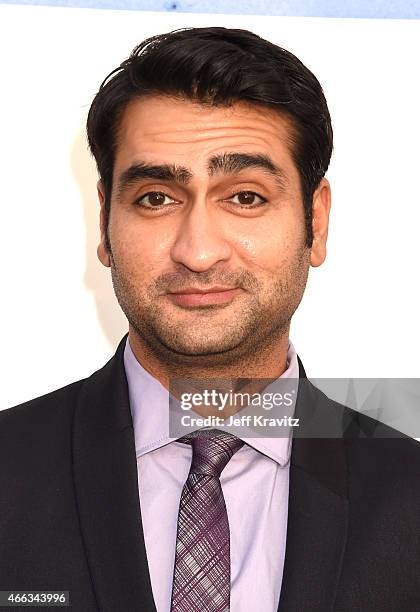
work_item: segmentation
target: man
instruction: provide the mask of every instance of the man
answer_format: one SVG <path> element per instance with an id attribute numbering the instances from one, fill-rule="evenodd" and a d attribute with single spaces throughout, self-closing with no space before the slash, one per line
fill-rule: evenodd
<path id="1" fill-rule="evenodd" d="M 249 32 L 217 27 L 181 30 L 144 41 L 103 83 L 89 111 L 87 127 L 89 145 L 98 165 L 101 237 L 98 258 L 111 272 L 115 292 L 130 327 L 112 359 L 90 377 L 1 413 L 1 555 L 0 586 L 1 590 L 70 591 L 70 604 L 77 611 L 209 612 L 346 611 L 420 611 L 419 571 L 420 551 L 420 446 L 413 440 L 332 401 L 310 384 L 289 337 L 290 321 L 301 300 L 310 266 L 320 266 L 325 259 L 331 189 L 325 176 L 332 150 L 332 129 L 327 105 L 317 79 L 295 56 Z M 240 436 L 221 428 L 192 428 L 183 436 L 170 435 L 168 398 L 172 380 L 228 380 L 237 391 L 242 381 L 282 381 L 296 378 L 299 388 L 294 414 L 303 426 L 282 436 Z M 200 414 L 215 416 L 212 408 Z"/>

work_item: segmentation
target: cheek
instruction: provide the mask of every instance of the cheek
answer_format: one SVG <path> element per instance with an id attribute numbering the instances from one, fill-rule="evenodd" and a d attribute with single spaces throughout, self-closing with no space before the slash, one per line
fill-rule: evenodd
<path id="1" fill-rule="evenodd" d="M 293 261 L 297 250 L 304 241 L 304 223 L 303 218 L 290 212 L 289 214 L 251 219 L 252 223 L 246 228 L 239 228 L 234 237 L 237 252 L 242 260 L 253 267 L 268 272 L 278 273 L 279 268 L 283 268 Z"/>
<path id="2" fill-rule="evenodd" d="M 167 269 L 171 240 L 171 236 L 160 229 L 156 228 L 151 228 L 149 224 L 138 222 L 127 224 L 121 220 L 115 221 L 110 228 L 110 236 L 111 244 L 116 266 L 121 267 L 128 271 L 132 277 L 145 279 L 154 277 L 166 267 Z"/>

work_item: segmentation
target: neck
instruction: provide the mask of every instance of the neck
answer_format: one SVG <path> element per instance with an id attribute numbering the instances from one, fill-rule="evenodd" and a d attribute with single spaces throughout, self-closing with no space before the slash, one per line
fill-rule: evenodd
<path id="1" fill-rule="evenodd" d="M 254 346 L 252 352 L 233 355 L 200 355 L 188 356 L 166 353 L 159 354 L 151 348 L 137 332 L 130 325 L 129 330 L 129 338 L 130 346 L 137 360 L 142 366 L 168 390 L 172 379 L 223 379 L 223 385 L 233 388 L 241 388 L 245 385 L 243 379 L 254 379 L 250 384 L 255 384 L 255 379 L 276 379 L 282 375 L 286 369 L 289 340 L 289 325 L 281 334 L 267 342 L 257 351 Z"/>
<path id="2" fill-rule="evenodd" d="M 131 348 L 138 362 L 174 396 L 179 399 L 184 393 L 203 394 L 209 386 L 209 378 L 212 382 L 211 386 L 219 391 L 229 391 L 245 393 L 259 393 L 272 381 L 281 376 L 285 371 L 287 362 L 288 338 L 289 328 L 270 342 L 266 342 L 260 350 L 252 350 L 235 358 L 231 355 L 207 355 L 189 356 L 171 355 L 167 353 L 163 355 L 158 354 L 149 347 L 138 333 L 130 327 L 129 340 Z M 194 406 L 194 412 L 204 417 L 213 416 L 220 416 L 218 405 Z M 239 412 L 241 406 L 226 404 L 222 415 L 227 418 Z"/>

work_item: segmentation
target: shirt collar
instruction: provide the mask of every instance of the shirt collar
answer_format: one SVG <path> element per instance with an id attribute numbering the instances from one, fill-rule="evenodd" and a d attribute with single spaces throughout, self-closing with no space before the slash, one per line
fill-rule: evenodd
<path id="1" fill-rule="evenodd" d="M 138 362 L 132 350 L 127 336 L 124 352 L 124 365 L 128 384 L 130 408 L 132 417 L 135 439 L 136 456 L 139 457 L 153 450 L 172 442 L 178 438 L 169 437 L 169 391 Z M 290 459 L 292 436 L 292 427 L 286 427 L 286 435 L 282 437 L 253 438 L 249 437 L 243 437 L 244 442 L 274 460 L 282 466 L 286 466 Z M 293 345 L 289 340 L 286 369 L 279 378 L 295 378 L 297 386 L 299 380 L 299 369 L 296 351 Z"/>

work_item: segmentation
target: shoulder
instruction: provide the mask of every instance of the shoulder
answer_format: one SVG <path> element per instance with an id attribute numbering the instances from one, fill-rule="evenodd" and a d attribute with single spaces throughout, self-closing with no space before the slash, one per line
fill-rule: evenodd
<path id="1" fill-rule="evenodd" d="M 349 468 L 349 476 L 357 479 L 361 482 L 386 482 L 389 492 L 393 486 L 395 491 L 400 490 L 403 485 L 410 487 L 415 486 L 417 490 L 420 477 L 420 442 L 413 438 L 383 423 L 355 411 L 351 411 L 359 433 L 358 437 L 352 434 L 345 438 L 345 442 Z"/>
<path id="2" fill-rule="evenodd" d="M 43 444 L 53 437 L 58 435 L 60 431 L 71 426 L 73 412 L 78 400 L 79 395 L 86 379 L 82 379 L 46 394 L 0 411 L 0 445 L 6 453 L 7 448 L 15 452 L 20 448 L 34 447 L 35 443 Z"/>
<path id="3" fill-rule="evenodd" d="M 412 496 L 414 486 L 418 491 L 418 483 L 420 479 L 420 442 L 400 431 L 376 419 L 329 399 L 329 406 L 343 418 L 343 437 L 345 452 L 347 459 L 349 485 L 358 483 L 361 492 L 369 489 L 371 493 L 383 487 L 389 496 L 398 495 Z M 420 501 L 420 495 L 416 494 L 416 498 Z"/>
<path id="4" fill-rule="evenodd" d="M 310 436 L 319 437 L 342 438 L 345 453 L 350 474 L 357 474 L 363 480 L 370 478 L 382 479 L 387 477 L 391 483 L 393 479 L 408 479 L 420 478 L 420 442 L 404 433 L 364 413 L 355 410 L 330 398 L 319 389 L 309 382 L 306 400 L 309 410 L 303 412 L 304 416 L 310 415 L 309 426 Z"/>
<path id="5" fill-rule="evenodd" d="M 115 411 L 113 407 L 118 406 L 125 399 L 126 385 L 123 356 L 127 335 L 122 338 L 115 353 L 102 367 L 86 377 L 48 393 L 7 409 L 0 411 L 0 470 L 2 458 L 7 458 L 10 465 L 9 453 L 14 457 L 18 455 L 27 458 L 38 454 L 48 457 L 59 455 L 62 450 L 72 448 L 72 440 L 74 426 L 79 414 L 79 424 L 82 429 L 87 428 L 93 429 L 104 422 L 104 417 L 109 416 L 107 421 L 109 428 L 116 424 L 112 419 Z M 108 406 L 108 416 L 103 411 L 103 406 Z M 117 413 L 116 422 L 119 423 Z"/>

